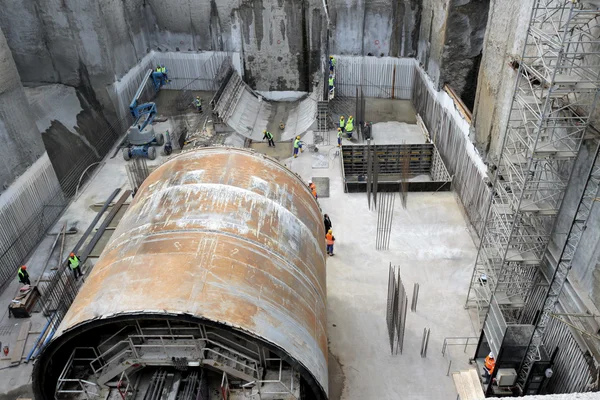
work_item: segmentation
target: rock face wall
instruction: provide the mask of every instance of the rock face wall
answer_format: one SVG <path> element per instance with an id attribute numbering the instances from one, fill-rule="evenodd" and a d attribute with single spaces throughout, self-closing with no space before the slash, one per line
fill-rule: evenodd
<path id="1" fill-rule="evenodd" d="M 11 51 L 1 30 L 0 31 L 0 66 L 3 76 L 0 84 L 0 193 L 4 191 L 16 178 L 22 174 L 44 154 L 44 146 L 27 101 L 15 63 L 12 58 Z"/>
<path id="2" fill-rule="evenodd" d="M 472 108 L 475 97 L 478 73 L 482 52 L 487 23 L 490 0 L 423 0 L 423 9 L 421 19 L 418 49 L 418 58 L 436 85 L 439 90 L 448 83 L 462 99 L 468 107 Z"/>

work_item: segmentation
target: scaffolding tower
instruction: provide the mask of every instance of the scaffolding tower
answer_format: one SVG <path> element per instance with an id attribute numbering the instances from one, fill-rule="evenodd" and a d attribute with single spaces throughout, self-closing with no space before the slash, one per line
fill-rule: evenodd
<path id="1" fill-rule="evenodd" d="M 596 105 L 600 86 L 600 41 L 597 30 L 600 20 L 600 1 L 560 0 L 534 0 L 526 39 L 518 70 L 508 122 L 493 184 L 490 204 L 487 213 L 466 303 L 467 308 L 476 308 L 491 350 L 498 355 L 507 325 L 518 325 L 535 284 L 545 279 L 548 285 L 527 350 L 519 371 L 518 384 L 523 389 L 533 363 L 538 359 L 544 331 L 549 317 L 556 303 L 571 265 L 571 256 L 581 236 L 579 225 L 587 219 L 585 201 L 597 187 L 594 169 L 590 170 L 585 192 L 568 235 L 558 250 L 550 243 L 556 219 L 593 111 Z"/>

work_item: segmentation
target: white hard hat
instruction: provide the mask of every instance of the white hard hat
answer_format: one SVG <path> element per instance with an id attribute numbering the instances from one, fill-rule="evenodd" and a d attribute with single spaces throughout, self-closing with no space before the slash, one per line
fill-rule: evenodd
<path id="1" fill-rule="evenodd" d="M 311 184 L 312 182 L 312 180 L 309 180 L 308 183 Z"/>
<path id="2" fill-rule="evenodd" d="M 490 352 L 488 356 L 491 358 L 494 358 L 494 356 L 493 352 Z"/>

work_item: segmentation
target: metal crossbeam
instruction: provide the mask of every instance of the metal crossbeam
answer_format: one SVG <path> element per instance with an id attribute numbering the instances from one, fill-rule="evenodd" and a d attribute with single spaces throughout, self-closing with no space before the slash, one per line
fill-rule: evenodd
<path id="1" fill-rule="evenodd" d="M 564 195 L 592 113 L 597 102 L 600 85 L 600 40 L 597 36 L 597 29 L 600 22 L 600 10 L 585 7 L 598 7 L 578 0 L 536 0 L 533 6 L 527 37 L 519 65 L 508 122 L 499 158 L 491 197 L 465 307 L 475 307 L 483 321 L 483 330 L 497 336 L 488 340 L 502 341 L 501 326 L 518 323 L 519 317 L 539 276 L 540 267 L 546 258 L 555 220 L 561 208 Z M 542 316 L 535 331 L 526 359 L 519 372 L 520 384 L 525 381 L 539 348 L 548 317 L 548 310 L 553 308 L 570 266 L 570 260 L 580 236 L 575 225 L 562 255 L 572 255 L 557 263 L 548 279 L 550 283 Z M 586 220 L 586 215 L 578 211 L 577 221 Z"/>

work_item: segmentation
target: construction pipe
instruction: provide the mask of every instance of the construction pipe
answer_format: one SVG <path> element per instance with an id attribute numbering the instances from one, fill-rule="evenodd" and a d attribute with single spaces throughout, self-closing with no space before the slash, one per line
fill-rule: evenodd
<path id="1" fill-rule="evenodd" d="M 264 155 L 237 148 L 205 148 L 180 154 L 158 167 L 143 183 L 59 327 L 53 332 L 54 338 L 43 349 L 34 367 L 33 384 L 36 399 L 51 399 L 60 372 L 75 347 L 98 345 L 98 331 L 118 331 L 124 322 L 162 319 L 178 322 L 185 321 L 212 326 L 243 336 L 278 355 L 298 372 L 316 399 L 326 399 L 328 389 L 326 315 L 325 233 L 319 206 L 304 182 L 295 174 L 277 161 Z"/>

